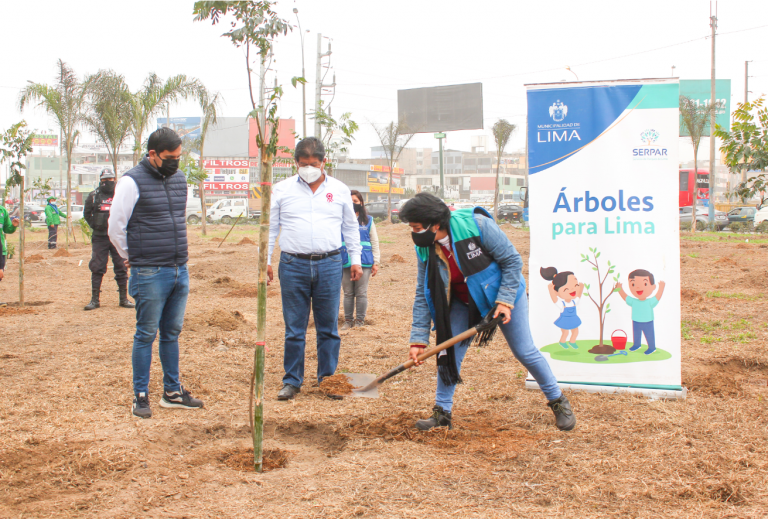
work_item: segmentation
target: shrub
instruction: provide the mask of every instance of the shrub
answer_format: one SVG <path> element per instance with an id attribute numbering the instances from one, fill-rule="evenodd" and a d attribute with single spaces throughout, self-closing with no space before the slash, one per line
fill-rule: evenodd
<path id="1" fill-rule="evenodd" d="M 692 226 L 691 223 L 692 222 L 680 222 L 680 230 L 686 231 L 690 231 Z"/>
<path id="2" fill-rule="evenodd" d="M 15 245 L 11 244 L 7 244 L 7 259 L 11 259 L 14 257 L 15 253 Z"/>
<path id="3" fill-rule="evenodd" d="M 734 222 L 729 225 L 730 230 L 734 233 L 740 233 L 743 227 L 743 224 L 739 222 Z"/>
<path id="4" fill-rule="evenodd" d="M 755 231 L 759 233 L 768 233 L 768 220 L 765 220 L 759 224 L 755 227 Z"/>

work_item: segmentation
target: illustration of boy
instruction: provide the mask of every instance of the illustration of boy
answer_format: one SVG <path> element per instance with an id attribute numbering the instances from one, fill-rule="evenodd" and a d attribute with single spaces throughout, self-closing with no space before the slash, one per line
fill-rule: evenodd
<path id="1" fill-rule="evenodd" d="M 658 290 L 655 296 L 650 297 L 656 288 L 653 274 L 646 270 L 639 269 L 630 273 L 628 277 L 629 289 L 634 297 L 628 297 L 621 283 L 616 283 L 615 288 L 619 288 L 619 294 L 622 298 L 632 309 L 633 331 L 633 345 L 629 351 L 636 351 L 641 347 L 642 336 L 644 333 L 648 346 L 645 354 L 649 355 L 655 351 L 654 313 L 653 309 L 659 302 L 664 292 L 665 282 L 659 281 Z"/>

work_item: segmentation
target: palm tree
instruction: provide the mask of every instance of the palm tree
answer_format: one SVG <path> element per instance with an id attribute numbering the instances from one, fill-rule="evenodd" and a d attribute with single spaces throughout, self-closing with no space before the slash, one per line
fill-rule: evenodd
<path id="1" fill-rule="evenodd" d="M 70 215 L 71 195 L 71 176 L 72 150 L 80 134 L 79 129 L 85 122 L 85 117 L 88 104 L 88 94 L 91 86 L 88 81 L 80 82 L 72 69 L 59 58 L 58 63 L 58 72 L 55 84 L 51 86 L 32 82 L 21 91 L 19 99 L 19 109 L 23 111 L 26 106 L 35 103 L 56 119 L 61 131 L 61 136 L 67 157 L 66 215 Z M 68 251 L 71 222 L 67 218 L 66 233 L 66 247 Z"/>
<path id="2" fill-rule="evenodd" d="M 199 139 L 199 153 L 200 151 L 199 166 L 200 170 L 204 170 L 203 162 L 204 160 L 204 148 L 206 135 L 210 126 L 217 124 L 217 114 L 221 107 L 222 99 L 220 92 L 213 93 L 209 92 L 204 86 L 200 85 L 198 91 L 199 104 L 203 114 L 201 124 L 201 131 Z M 204 180 L 200 180 L 199 185 L 199 190 L 203 215 L 202 222 L 202 234 L 206 236 L 206 223 L 207 215 L 204 190 Z"/>
<path id="3" fill-rule="evenodd" d="M 130 130 L 134 140 L 133 166 L 137 165 L 142 152 L 143 137 L 148 128 L 150 121 L 167 105 L 181 98 L 186 99 L 190 96 L 197 95 L 201 85 L 197 79 L 189 78 L 185 75 L 178 75 L 170 78 L 165 82 L 152 72 L 146 79 L 142 88 L 133 94 L 133 110 Z"/>
<path id="4" fill-rule="evenodd" d="M 492 126 L 492 132 L 497 150 L 497 166 L 495 186 L 493 216 L 496 221 L 498 218 L 499 193 L 500 187 L 499 181 L 500 175 L 500 164 L 502 156 L 513 132 L 516 128 L 516 125 L 510 123 L 505 119 L 500 119 Z"/>
<path id="5" fill-rule="evenodd" d="M 90 101 L 89 110 L 85 118 L 86 123 L 90 128 L 106 146 L 110 154 L 115 175 L 118 171 L 117 166 L 118 153 L 128 136 L 132 120 L 133 108 L 133 97 L 123 76 L 118 74 L 111 70 L 102 71 L 88 78 L 92 85 L 89 97 Z"/>

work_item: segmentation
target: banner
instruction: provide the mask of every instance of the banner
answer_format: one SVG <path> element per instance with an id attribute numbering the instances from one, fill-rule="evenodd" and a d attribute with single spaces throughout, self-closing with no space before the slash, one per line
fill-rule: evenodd
<path id="1" fill-rule="evenodd" d="M 581 83 L 569 86 L 558 84 L 527 85 L 531 238 L 529 286 L 531 326 L 535 343 L 544 354 L 560 384 L 611 392 L 628 387 L 669 396 L 681 396 L 680 291 L 678 192 L 678 85 L 675 79 Z"/>
<path id="2" fill-rule="evenodd" d="M 32 145 L 34 147 L 58 147 L 58 135 L 54 134 L 33 134 Z"/>
<path id="3" fill-rule="evenodd" d="M 157 128 L 159 129 L 163 127 L 170 126 L 179 136 L 183 139 L 195 139 L 199 137 L 201 133 L 201 117 L 172 117 L 170 120 L 170 125 L 167 123 L 168 119 L 166 118 L 157 118 Z"/>
<path id="4" fill-rule="evenodd" d="M 389 172 L 390 168 L 386 166 L 371 165 L 368 174 L 368 188 L 370 193 L 389 193 Z M 394 172 L 392 175 L 392 194 L 404 194 L 404 188 L 400 187 L 401 183 L 401 176 L 403 173 L 403 168 L 394 168 Z"/>
<path id="5" fill-rule="evenodd" d="M 711 79 L 703 80 L 679 80 L 680 96 L 685 96 L 691 99 L 694 104 L 708 107 L 711 103 Z M 731 79 L 716 80 L 715 88 L 717 108 L 716 111 L 716 124 L 721 126 L 728 131 L 730 130 L 730 113 Z M 689 136 L 689 133 L 682 123 L 682 116 L 679 116 L 679 136 Z M 710 136 L 710 125 L 708 121 L 701 136 Z"/>

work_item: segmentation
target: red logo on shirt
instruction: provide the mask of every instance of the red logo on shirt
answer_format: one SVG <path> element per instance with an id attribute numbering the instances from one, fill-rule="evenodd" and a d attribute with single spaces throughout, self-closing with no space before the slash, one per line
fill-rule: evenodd
<path id="1" fill-rule="evenodd" d="M 333 195 L 332 193 L 328 193 L 326 196 L 328 202 L 331 203 L 333 202 Z"/>

